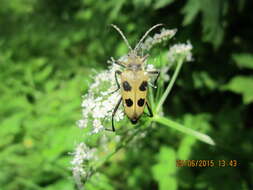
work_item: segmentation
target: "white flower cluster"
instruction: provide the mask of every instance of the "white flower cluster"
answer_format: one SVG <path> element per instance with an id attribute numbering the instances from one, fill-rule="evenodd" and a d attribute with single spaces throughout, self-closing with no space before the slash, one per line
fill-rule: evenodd
<path id="1" fill-rule="evenodd" d="M 74 154 L 73 152 L 74 157 L 72 161 L 71 162 L 73 175 L 76 182 L 80 187 L 82 183 L 81 182 L 82 180 L 80 179 L 84 178 L 89 175 L 88 171 L 86 170 L 84 165 L 85 161 L 88 161 L 92 159 L 95 159 L 95 155 L 96 149 L 91 149 L 86 146 L 85 143 L 80 143 L 76 148 Z"/>
<path id="2" fill-rule="evenodd" d="M 87 94 L 83 96 L 82 108 L 82 112 L 83 118 L 77 122 L 80 128 L 84 128 L 91 124 L 92 128 L 91 134 L 97 133 L 105 129 L 102 123 L 111 119 L 112 112 L 116 105 L 120 97 L 119 91 L 112 93 L 117 87 L 115 79 L 115 74 L 114 76 L 115 71 L 119 69 L 119 65 L 113 64 L 109 69 L 98 74 L 94 78 L 94 83 L 90 86 Z M 124 115 L 122 107 L 120 106 L 115 116 L 115 121 L 122 120 Z"/>
<path id="3" fill-rule="evenodd" d="M 155 68 L 153 64 L 147 64 L 146 69 L 147 73 L 148 71 L 152 71 L 156 69 Z"/>
<path id="4" fill-rule="evenodd" d="M 166 40 L 170 39 L 176 34 L 177 30 L 175 29 L 168 29 L 162 28 L 161 32 L 156 34 L 153 37 L 149 37 L 144 41 L 145 42 L 141 44 L 141 48 L 139 48 L 143 51 L 147 51 L 150 50 L 153 46 Z"/>
<path id="5" fill-rule="evenodd" d="M 168 54 L 168 58 L 170 63 L 171 62 L 173 63 L 178 57 L 179 56 L 183 56 L 181 55 L 185 56 L 185 60 L 188 61 L 192 61 L 192 55 L 191 51 L 193 47 L 191 43 L 189 42 L 185 43 L 187 44 L 176 44 L 171 47 L 170 48 Z"/>

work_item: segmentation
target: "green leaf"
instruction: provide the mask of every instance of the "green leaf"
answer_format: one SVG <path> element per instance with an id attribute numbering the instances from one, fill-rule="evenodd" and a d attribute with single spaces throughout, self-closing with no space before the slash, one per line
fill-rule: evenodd
<path id="1" fill-rule="evenodd" d="M 243 100 L 244 104 L 248 104 L 252 102 L 253 102 L 253 77 L 239 76 L 237 76 L 231 79 L 229 83 L 222 87 L 222 89 L 231 91 L 235 93 L 241 94 L 243 96 Z"/>
<path id="2" fill-rule="evenodd" d="M 86 10 L 79 10 L 81 11 L 77 12 L 76 17 L 77 20 L 84 20 L 85 21 L 90 20 L 94 13 L 89 9 L 84 9 Z"/>
<path id="3" fill-rule="evenodd" d="M 235 61 L 236 65 L 240 68 L 253 69 L 253 54 L 245 53 L 241 53 L 243 54 L 234 54 L 232 55 L 232 59 Z"/>
<path id="4" fill-rule="evenodd" d="M 202 6 L 202 11 L 203 19 L 202 17 L 203 33 L 203 40 L 209 42 L 213 44 L 216 49 L 222 42 L 224 35 L 224 30 L 222 26 L 221 19 L 221 17 L 223 12 L 223 8 L 227 6 L 224 5 L 228 3 L 226 2 L 221 2 L 218 0 L 203 0 L 202 2 L 201 0 Z"/>
<path id="5" fill-rule="evenodd" d="M 211 127 L 209 123 L 210 117 L 210 115 L 208 114 L 196 114 L 198 115 L 185 114 L 185 116 L 183 116 L 183 122 L 186 127 L 192 128 L 196 130 L 200 130 L 204 132 L 209 131 Z M 193 147 L 195 144 L 197 140 L 197 139 L 191 136 L 185 136 L 181 141 L 179 147 L 177 151 L 177 154 L 178 158 L 183 160 L 190 159 L 190 157 L 192 153 Z"/>
<path id="6" fill-rule="evenodd" d="M 45 190 L 53 190 L 57 189 L 66 190 L 74 190 L 75 188 L 74 189 L 74 184 L 72 183 L 71 182 L 69 179 L 65 179 L 61 180 L 47 186 L 48 187 L 42 188 Z"/>
<path id="7" fill-rule="evenodd" d="M 158 156 L 157 161 L 158 159 L 158 163 L 152 167 L 152 172 L 155 180 L 158 181 L 159 189 L 160 190 L 165 190 L 169 189 L 172 190 L 176 190 L 178 186 L 175 176 L 177 170 L 176 165 L 176 154 L 174 150 L 174 149 L 166 147 L 161 147 Z"/>
<path id="8" fill-rule="evenodd" d="M 52 66 L 48 66 L 43 69 L 38 73 L 36 73 L 36 75 L 34 77 L 35 81 L 38 82 L 42 82 L 46 80 L 50 75 L 51 74 L 53 69 Z"/>
<path id="9" fill-rule="evenodd" d="M 180 145 L 178 149 L 178 158 L 184 160 L 189 159 L 190 156 L 192 151 L 192 147 L 195 143 L 196 141 L 196 139 L 191 136 L 188 136 L 184 137 L 182 141 L 181 140 Z"/>
<path id="10" fill-rule="evenodd" d="M 112 20 L 117 19 L 118 16 L 125 2 L 125 0 L 119 0 L 116 4 L 113 2 L 111 2 L 115 5 L 111 7 L 113 7 L 113 8 L 110 12 L 110 14 L 109 19 Z"/>
<path id="11" fill-rule="evenodd" d="M 24 15 L 32 12 L 34 8 L 35 4 L 35 1 L 25 0 L 14 0 L 10 2 L 11 1 L 4 0 L 0 3 L 3 4 L 4 4 L 3 9 L 2 7 L 0 8 L 1 12 L 6 11 L 11 12 L 15 12 L 17 14 Z M 4 10 L 1 10 L 2 9 Z"/>
<path id="12" fill-rule="evenodd" d="M 182 125 L 167 118 L 160 116 L 157 115 L 153 117 L 152 120 L 157 122 L 158 123 L 162 124 L 166 126 L 177 130 L 188 135 L 190 135 L 201 141 L 210 145 L 215 145 L 215 143 L 212 139 L 212 138 L 207 135 L 194 130 L 190 128 L 188 128 Z"/>
<path id="13" fill-rule="evenodd" d="M 164 7 L 167 6 L 175 1 L 176 0 L 157 0 L 156 2 L 155 0 L 154 9 L 159 9 Z"/>
<path id="14" fill-rule="evenodd" d="M 146 7 L 150 6 L 150 5 L 152 1 L 150 0 L 133 0 L 133 4 L 134 4 L 136 8 L 142 9 Z"/>
<path id="15" fill-rule="evenodd" d="M 217 48 L 222 42 L 224 35 L 224 29 L 222 25 L 221 18 L 226 11 L 227 9 L 228 3 L 225 1 L 222 2 L 218 0 L 201 0 L 203 1 L 195 0 L 188 0 L 186 4 L 182 10 L 182 12 L 184 15 L 183 25 L 188 25 L 192 23 L 198 14 L 199 13 L 201 13 L 202 17 L 203 36 L 203 40 L 211 43 Z"/>
<path id="16" fill-rule="evenodd" d="M 85 188 L 83 189 L 92 190 L 101 190 L 105 189 L 108 190 L 112 190 L 114 189 L 110 181 L 110 178 L 106 175 L 102 173 L 98 173 L 95 175 L 93 175 L 85 185 Z"/>
<path id="17" fill-rule="evenodd" d="M 188 0 L 185 6 L 183 7 L 182 12 L 184 15 L 183 25 L 185 26 L 191 24 L 196 17 L 199 12 L 200 12 L 201 8 L 201 2 L 197 0 Z"/>
<path id="18" fill-rule="evenodd" d="M 203 88 L 207 88 L 211 90 L 216 89 L 218 85 L 216 81 L 212 78 L 211 77 L 207 72 L 202 71 L 200 72 L 193 72 L 192 77 L 193 75 L 194 87 L 197 89 Z"/>

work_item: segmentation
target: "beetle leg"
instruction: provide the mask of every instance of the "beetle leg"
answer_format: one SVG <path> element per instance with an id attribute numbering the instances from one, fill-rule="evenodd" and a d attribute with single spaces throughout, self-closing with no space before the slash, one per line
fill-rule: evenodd
<path id="1" fill-rule="evenodd" d="M 115 58 L 111 57 L 111 60 L 107 61 L 112 64 L 116 64 L 124 68 L 127 67 L 119 61 L 114 59 Z"/>
<path id="2" fill-rule="evenodd" d="M 122 100 L 122 98 L 120 98 L 114 109 L 114 110 L 112 114 L 112 131 L 114 132 L 115 131 L 114 122 L 114 117 Z"/>
<path id="3" fill-rule="evenodd" d="M 151 115 L 147 114 L 149 113 L 143 112 L 143 116 L 144 115 L 149 117 Z"/>
<path id="4" fill-rule="evenodd" d="M 149 54 L 146 54 L 146 55 L 142 57 L 142 61 L 145 62 L 149 56 Z"/>
<path id="5" fill-rule="evenodd" d="M 124 68 L 125 68 L 127 67 L 120 62 L 116 60 L 115 59 L 114 63 Z"/>
<path id="6" fill-rule="evenodd" d="M 156 88 L 158 87 L 154 85 L 150 82 L 148 82 L 148 85 L 152 87 L 152 88 Z"/>
<path id="7" fill-rule="evenodd" d="M 108 94 L 113 94 L 114 93 L 120 89 L 120 86 L 118 81 L 117 74 L 119 74 L 120 76 L 121 72 L 122 71 L 116 70 L 115 73 L 115 80 L 117 85 L 117 89 L 110 93 Z"/>
<path id="8" fill-rule="evenodd" d="M 159 71 L 149 71 L 148 74 L 156 74 L 157 75 L 155 81 L 154 80 L 154 85 L 151 85 L 151 87 L 154 87 L 155 85 L 155 89 L 156 88 L 158 77 L 159 79 L 160 73 Z"/>
<path id="9" fill-rule="evenodd" d="M 149 105 L 147 101 L 146 100 L 147 109 L 148 107 L 149 117 L 153 117 L 153 113 L 152 110 Z"/>
<path id="10" fill-rule="evenodd" d="M 105 130 L 107 130 L 115 132 L 114 121 L 114 117 L 117 111 L 122 100 L 122 98 L 120 98 L 115 107 L 112 114 L 112 130 L 108 129 Z"/>

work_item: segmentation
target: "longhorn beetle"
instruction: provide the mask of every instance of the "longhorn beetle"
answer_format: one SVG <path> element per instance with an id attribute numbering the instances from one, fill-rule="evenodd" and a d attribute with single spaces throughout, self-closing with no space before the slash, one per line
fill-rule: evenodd
<path id="1" fill-rule="evenodd" d="M 149 54 L 143 56 L 137 55 L 138 49 L 143 41 L 150 32 L 154 29 L 162 25 L 163 24 L 159 24 L 155 25 L 148 30 L 143 36 L 137 44 L 133 50 L 131 47 L 127 39 L 122 32 L 117 26 L 112 24 L 111 26 L 120 34 L 123 39 L 130 50 L 127 56 L 127 61 L 115 61 L 115 64 L 117 64 L 124 68 L 124 71 L 118 71 L 120 70 L 115 71 L 115 78 L 117 86 L 116 90 L 111 93 L 113 93 L 121 89 L 121 97 L 118 101 L 113 111 L 112 116 L 112 131 L 115 131 L 114 122 L 114 117 L 117 111 L 119 106 L 123 99 L 124 111 L 130 120 L 132 124 L 136 124 L 138 120 L 141 116 L 143 114 L 145 105 L 147 106 L 150 118 L 153 114 L 149 104 L 147 100 L 147 94 L 148 80 L 150 76 L 156 74 L 156 78 L 154 82 L 155 86 L 160 73 L 160 72 L 155 70 L 153 71 L 145 71 L 144 64 Z M 117 75 L 120 75 L 121 82 L 118 81 Z"/>

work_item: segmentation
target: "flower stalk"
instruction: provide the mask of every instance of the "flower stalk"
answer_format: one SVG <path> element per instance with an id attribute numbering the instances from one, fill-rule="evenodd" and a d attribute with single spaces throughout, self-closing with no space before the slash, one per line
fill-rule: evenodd
<path id="1" fill-rule="evenodd" d="M 171 80 L 168 85 L 166 89 L 158 103 L 155 109 L 155 113 L 158 113 L 168 96 L 171 91 L 172 88 L 177 78 L 183 63 L 184 59 L 182 56 L 178 61 L 177 64 L 176 68 Z"/>
<path id="2" fill-rule="evenodd" d="M 208 136 L 204 134 L 187 127 L 184 126 L 165 117 L 157 115 L 155 115 L 151 120 L 156 122 L 158 123 L 174 129 L 179 131 L 183 133 L 194 137 L 201 141 L 210 145 L 215 145 L 215 142 Z"/>

